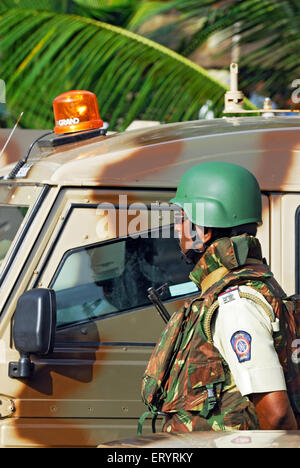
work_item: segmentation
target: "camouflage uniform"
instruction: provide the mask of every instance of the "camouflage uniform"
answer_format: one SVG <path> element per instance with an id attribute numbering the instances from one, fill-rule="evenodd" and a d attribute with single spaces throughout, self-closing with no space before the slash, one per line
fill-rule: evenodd
<path id="1" fill-rule="evenodd" d="M 242 396 L 236 386 L 228 366 L 214 345 L 209 342 L 204 330 L 205 318 L 209 308 L 217 299 L 218 295 L 230 286 L 243 285 L 250 286 L 262 294 L 272 307 L 276 317 L 282 318 L 282 299 L 285 295 L 273 276 L 267 265 L 263 263 L 259 241 L 252 236 L 243 235 L 232 238 L 219 239 L 208 248 L 190 275 L 191 279 L 202 288 L 202 295 L 188 302 L 182 310 L 173 315 L 167 328 L 174 331 L 174 340 L 178 343 L 170 343 L 170 333 L 164 333 L 156 348 L 145 372 L 142 395 L 145 402 L 168 414 L 163 430 L 169 432 L 184 432 L 204 430 L 247 430 L 260 429 L 254 405 L 247 396 Z M 275 348 L 278 353 L 280 361 L 283 366 L 285 359 L 284 352 L 285 346 L 283 329 L 275 334 Z M 164 366 L 168 368 L 167 375 L 162 375 L 161 370 Z M 172 356 L 167 356 L 167 346 L 172 350 Z M 158 394 L 156 390 L 157 382 L 160 387 Z M 167 363 L 162 360 L 167 359 Z"/>

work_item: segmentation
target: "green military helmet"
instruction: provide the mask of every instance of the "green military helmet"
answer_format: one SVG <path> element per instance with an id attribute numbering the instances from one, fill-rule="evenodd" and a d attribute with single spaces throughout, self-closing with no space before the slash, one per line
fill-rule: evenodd
<path id="1" fill-rule="evenodd" d="M 177 205 L 183 209 L 187 217 L 195 224 L 201 226 L 220 228 L 228 228 L 250 223 L 262 224 L 262 208 L 260 187 L 256 179 L 253 174 L 243 167 L 235 164 L 224 162 L 206 162 L 208 163 L 199 164 L 189 169 L 180 180 L 175 197 L 169 202 Z"/>

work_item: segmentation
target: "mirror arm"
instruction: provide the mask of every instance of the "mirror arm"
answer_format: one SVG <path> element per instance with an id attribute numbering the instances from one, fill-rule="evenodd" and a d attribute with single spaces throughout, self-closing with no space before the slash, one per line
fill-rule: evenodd
<path id="1" fill-rule="evenodd" d="M 9 365 L 9 369 L 8 371 L 9 377 L 13 378 L 17 378 L 28 379 L 33 375 L 34 367 L 34 363 L 32 363 L 30 359 L 30 355 L 28 354 L 21 353 L 19 361 L 15 362 L 10 362 Z"/>

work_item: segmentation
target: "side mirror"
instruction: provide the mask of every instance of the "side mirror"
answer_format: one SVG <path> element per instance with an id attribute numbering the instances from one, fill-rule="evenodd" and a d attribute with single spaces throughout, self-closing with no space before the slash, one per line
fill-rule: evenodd
<path id="1" fill-rule="evenodd" d="M 20 358 L 18 362 L 9 362 L 9 376 L 13 378 L 29 378 L 32 374 L 34 365 L 30 360 L 30 354 L 46 355 L 53 351 L 56 325 L 56 296 L 52 289 L 33 289 L 26 292 L 19 297 L 14 315 L 13 332 L 14 345 L 20 354 Z"/>

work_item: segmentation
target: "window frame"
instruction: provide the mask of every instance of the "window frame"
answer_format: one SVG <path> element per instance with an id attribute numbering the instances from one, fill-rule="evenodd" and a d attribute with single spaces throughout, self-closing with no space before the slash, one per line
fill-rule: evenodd
<path id="1" fill-rule="evenodd" d="M 1 287 L 19 251 L 33 222 L 44 201 L 45 200 L 50 188 L 47 184 L 43 186 L 35 183 L 35 187 L 40 187 L 40 192 L 37 197 L 33 204 L 27 205 L 28 209 L 24 218 L 23 222 L 23 226 L 21 225 L 12 244 L 3 261 L 3 266 L 0 273 L 0 287 Z M 33 187 L 32 184 L 22 183 L 24 184 L 6 184 L 12 187 Z M 8 206 L 15 206 L 12 204 L 8 204 Z"/>
<path id="2" fill-rule="evenodd" d="M 31 288 L 37 288 L 39 284 L 45 270 L 49 262 L 49 260 L 59 241 L 63 232 L 72 213 L 76 209 L 109 209 L 111 206 L 111 204 L 106 202 L 100 203 L 92 203 L 72 202 L 63 217 L 63 221 L 57 232 L 49 249 L 40 267 L 39 272 L 34 281 Z M 152 208 L 148 205 L 141 204 L 141 209 L 145 209 L 145 206 L 148 211 L 150 209 L 160 211 L 174 211 L 174 208 L 170 206 L 164 206 L 162 207 L 153 205 Z M 126 210 L 130 209 L 130 205 L 124 205 L 114 204 L 114 208 L 117 210 Z M 130 236 L 121 236 L 116 238 L 110 239 L 107 241 L 99 241 L 99 243 L 103 242 L 107 242 L 121 240 Z M 85 247 L 97 244 L 95 243 L 91 244 L 86 244 Z M 142 231 L 138 234 L 149 231 Z M 52 279 L 49 282 L 50 285 L 52 283 Z M 135 204 L 138 206 L 138 203 Z"/>
<path id="3" fill-rule="evenodd" d="M 72 255 L 87 249 L 106 247 L 106 245 L 110 245 L 130 239 L 135 240 L 129 235 L 125 236 L 120 236 L 120 237 L 94 243 L 83 246 L 72 248 L 65 252 L 49 284 L 49 288 L 53 288 L 54 285 L 68 258 Z M 106 314 L 101 315 L 63 324 L 57 326 L 57 330 L 61 330 L 75 326 L 96 321 L 100 321 L 135 311 L 143 310 L 149 307 L 154 307 L 154 304 L 150 302 L 148 303 L 142 304 L 116 311 L 109 312 Z M 183 300 L 190 297 L 195 297 L 202 292 L 198 289 L 198 291 L 190 292 L 182 295 L 174 296 L 162 301 L 165 304 L 180 300 Z M 174 223 L 166 226 L 160 226 L 150 230 L 139 232 L 139 236 L 143 234 L 152 232 L 157 230 L 161 232 L 166 227 L 174 228 Z M 161 236 L 155 239 L 163 239 Z M 177 254 L 180 255 L 179 249 Z"/>

